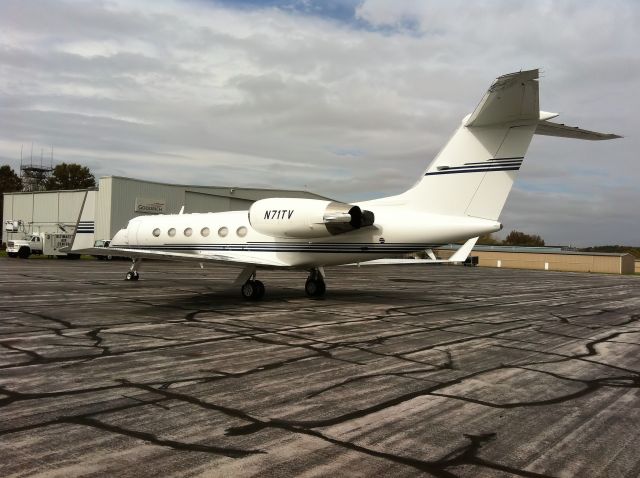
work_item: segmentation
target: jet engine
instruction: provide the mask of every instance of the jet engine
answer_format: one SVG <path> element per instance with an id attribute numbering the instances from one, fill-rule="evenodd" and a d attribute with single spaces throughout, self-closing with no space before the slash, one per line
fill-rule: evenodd
<path id="1" fill-rule="evenodd" d="M 249 221 L 251 225 L 257 232 L 274 237 L 287 238 L 317 238 L 331 236 L 373 225 L 374 221 L 374 214 L 370 211 L 362 211 L 360 207 L 343 203 L 310 199 L 284 198 L 270 198 L 256 201 L 249 209 Z"/>

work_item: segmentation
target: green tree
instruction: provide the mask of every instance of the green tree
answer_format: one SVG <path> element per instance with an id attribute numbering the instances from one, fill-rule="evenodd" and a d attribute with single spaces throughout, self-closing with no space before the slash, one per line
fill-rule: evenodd
<path id="1" fill-rule="evenodd" d="M 494 237 L 492 233 L 490 233 L 479 236 L 478 244 L 481 245 L 497 245 L 501 243 L 499 240 Z"/>
<path id="2" fill-rule="evenodd" d="M 20 178 L 9 165 L 4 165 L 0 167 L 0 223 L 1 227 L 4 227 L 3 206 L 4 197 L 3 193 L 19 191 L 22 189 L 22 182 Z"/>
<path id="3" fill-rule="evenodd" d="M 529 235 L 519 231 L 514 230 L 509 233 L 503 242 L 503 244 L 508 245 L 525 246 L 529 246 L 540 247 L 545 246 L 544 240 L 538 235 Z"/>
<path id="4" fill-rule="evenodd" d="M 83 189 L 96 186 L 95 178 L 88 168 L 74 163 L 62 163 L 55 166 L 52 176 L 46 181 L 45 190 L 60 190 Z"/>

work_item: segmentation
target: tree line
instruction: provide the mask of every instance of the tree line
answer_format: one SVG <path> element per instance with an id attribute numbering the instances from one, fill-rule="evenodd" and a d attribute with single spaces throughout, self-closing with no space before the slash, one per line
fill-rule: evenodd
<path id="1" fill-rule="evenodd" d="M 74 163 L 64 163 L 64 162 L 55 166 L 51 175 L 42 182 L 41 186 L 44 191 L 56 190 L 84 189 L 96 186 L 95 177 L 87 167 Z M 22 191 L 24 186 L 20 177 L 9 165 L 4 165 L 0 167 L 0 193 Z"/>
<path id="2" fill-rule="evenodd" d="M 504 245 L 536 247 L 540 247 L 545 246 L 545 241 L 538 235 L 533 234 L 531 235 L 515 230 L 510 232 L 504 240 L 498 240 L 491 234 L 480 236 L 478 243 L 480 245 Z M 616 245 L 602 245 L 576 249 L 581 252 L 624 253 L 628 253 L 640 259 L 640 247 Z"/>
<path id="3" fill-rule="evenodd" d="M 545 246 L 545 242 L 539 235 L 531 234 L 526 234 L 522 232 L 514 230 L 509 233 L 504 240 L 498 240 L 491 234 L 480 236 L 478 243 L 480 245 L 505 245 L 518 246 L 541 247 Z"/>

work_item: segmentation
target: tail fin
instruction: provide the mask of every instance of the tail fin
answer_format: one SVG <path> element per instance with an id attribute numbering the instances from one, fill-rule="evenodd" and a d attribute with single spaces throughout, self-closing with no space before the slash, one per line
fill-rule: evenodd
<path id="1" fill-rule="evenodd" d="M 462 124 L 433 161 L 415 186 L 400 196 L 407 204 L 417 209 L 424 209 L 434 213 L 461 216 L 470 216 L 496 221 L 499 217 L 533 136 L 537 134 L 594 140 L 611 139 L 621 137 L 614 134 L 604 134 L 549 122 L 558 114 L 541 112 L 539 108 L 538 69 L 499 76 L 492 84 L 472 114 L 463 120 Z"/>
<path id="2" fill-rule="evenodd" d="M 90 190 L 86 192 L 78 217 L 70 249 L 71 252 L 85 249 L 93 247 L 94 244 L 95 226 L 93 218 L 97 193 L 95 190 Z"/>
<path id="3" fill-rule="evenodd" d="M 537 126 L 539 117 L 538 69 L 501 76 L 495 80 L 473 113 L 466 118 L 456 132 L 430 165 L 419 182 L 405 194 L 407 200 L 420 208 L 427 208 L 430 212 L 460 216 L 465 215 L 494 220 L 498 219 Z"/>

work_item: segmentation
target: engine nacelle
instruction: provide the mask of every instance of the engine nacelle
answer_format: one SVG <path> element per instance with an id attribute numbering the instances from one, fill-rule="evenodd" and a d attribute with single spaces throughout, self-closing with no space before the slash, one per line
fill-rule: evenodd
<path id="1" fill-rule="evenodd" d="M 311 199 L 285 198 L 270 198 L 256 201 L 249 209 L 249 221 L 251 225 L 257 232 L 274 237 L 289 238 L 318 238 L 336 235 L 364 227 L 374 225 L 374 214 L 369 211 L 363 211 L 357 206 L 336 202 Z"/>

